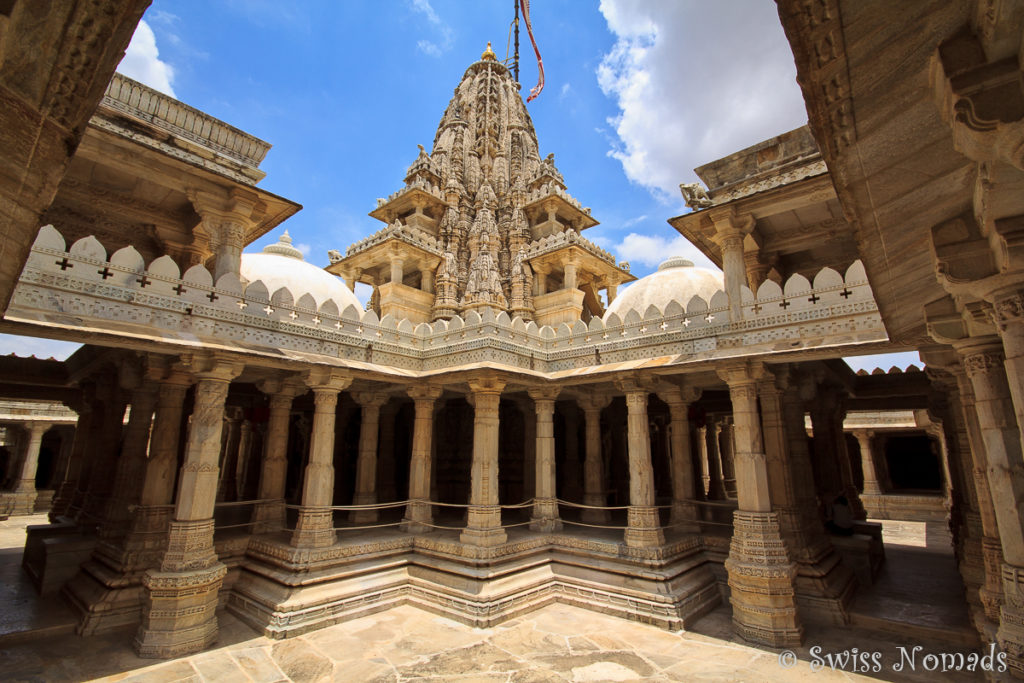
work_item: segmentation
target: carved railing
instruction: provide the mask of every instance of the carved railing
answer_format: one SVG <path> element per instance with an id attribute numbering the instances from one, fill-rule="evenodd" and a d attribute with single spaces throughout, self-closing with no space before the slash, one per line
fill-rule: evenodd
<path id="1" fill-rule="evenodd" d="M 812 348 L 838 347 L 886 340 L 886 334 L 861 263 L 856 261 L 843 276 L 826 267 L 811 282 L 796 274 L 783 287 L 767 282 L 755 295 L 744 288 L 741 320 L 731 320 L 726 292 L 719 291 L 707 301 L 695 296 L 685 303 L 672 301 L 663 312 L 656 307 L 569 324 L 542 326 L 487 309 L 449 320 L 417 324 L 349 306 L 341 311 L 335 301 L 318 302 L 309 294 L 281 289 L 271 292 L 261 280 L 243 285 L 233 273 L 214 281 L 204 266 L 194 266 L 182 274 L 171 257 L 163 256 L 146 265 L 136 249 L 127 246 L 110 256 L 94 237 L 81 238 L 68 248 L 58 230 L 46 225 L 39 233 L 6 315 L 7 319 L 82 333 L 69 338 L 96 337 L 103 334 L 146 339 L 167 345 L 194 346 L 197 342 L 257 354 L 298 357 L 343 365 L 369 363 L 386 372 L 388 367 L 427 372 L 479 362 L 543 372 L 606 371 L 652 364 L 667 365 Z"/>

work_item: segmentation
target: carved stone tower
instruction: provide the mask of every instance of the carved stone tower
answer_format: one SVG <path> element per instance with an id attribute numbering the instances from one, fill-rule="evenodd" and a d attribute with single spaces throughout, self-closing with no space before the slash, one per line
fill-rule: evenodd
<path id="1" fill-rule="evenodd" d="M 598 290 L 607 288 L 610 301 L 618 284 L 634 279 L 625 264 L 620 269 L 612 255 L 581 237 L 579 232 L 598 223 L 568 192 L 551 154 L 542 160 L 534 128 L 509 69 L 497 60 L 489 45 L 480 60 L 468 67 L 440 122 L 429 156 L 423 146 L 406 174 L 404 187 L 379 203 L 370 215 L 387 224 L 384 229 L 348 248 L 345 257 L 335 252 L 328 270 L 344 277 L 350 286 L 362 281 L 376 288 L 370 304 L 381 316 L 390 314 L 417 323 L 446 318 L 484 307 L 548 325 L 589 318 L 605 311 Z"/>

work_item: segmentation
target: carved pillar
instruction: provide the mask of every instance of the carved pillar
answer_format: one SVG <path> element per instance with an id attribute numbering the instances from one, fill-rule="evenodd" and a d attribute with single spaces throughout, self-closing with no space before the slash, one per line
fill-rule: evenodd
<path id="1" fill-rule="evenodd" d="M 682 528 L 686 530 L 696 531 L 700 528 L 694 523 L 697 518 L 697 510 L 694 501 L 695 497 L 694 470 L 692 457 L 689 418 L 689 408 L 691 403 L 699 398 L 700 390 L 690 387 L 659 391 L 660 398 L 669 405 L 670 413 L 669 439 L 671 450 L 671 472 L 673 488 L 673 501 L 671 515 L 671 524 L 678 525 L 690 522 Z"/>
<path id="2" fill-rule="evenodd" d="M 1019 284 L 1006 290 L 1000 291 L 992 296 L 994 317 L 1002 342 L 1005 355 L 1004 365 L 1018 425 L 1024 425 L 1024 289 L 1018 289 Z"/>
<path id="3" fill-rule="evenodd" d="M 377 500 L 381 502 L 388 502 L 396 500 L 398 495 L 396 490 L 395 475 L 395 437 L 396 419 L 402 405 L 396 401 L 388 401 L 381 407 L 380 411 L 378 456 L 376 465 L 377 493 Z"/>
<path id="4" fill-rule="evenodd" d="M 74 438 L 74 427 L 66 426 L 59 430 L 61 441 L 60 450 L 52 474 L 46 488 L 52 489 L 56 492 L 61 487 L 66 475 L 71 455 Z"/>
<path id="5" fill-rule="evenodd" d="M 14 505 L 11 514 L 33 514 L 37 495 L 35 484 L 35 479 L 38 466 L 38 459 L 43 436 L 51 427 L 51 423 L 33 422 L 26 422 L 25 427 L 28 437 L 25 441 L 24 456 L 21 460 L 17 483 L 14 489 Z"/>
<path id="6" fill-rule="evenodd" d="M 982 530 L 981 551 L 984 568 L 984 581 L 979 590 L 979 596 L 986 619 L 994 624 L 998 624 L 1003 600 L 1001 578 L 1003 558 L 998 525 L 988 478 L 989 469 L 986 442 L 979 422 L 974 389 L 962 366 L 953 370 L 957 383 L 960 405 L 971 457 L 971 476 L 974 486 Z"/>
<path id="7" fill-rule="evenodd" d="M 506 542 L 507 535 L 501 524 L 498 490 L 499 408 L 501 392 L 505 385 L 505 381 L 497 378 L 483 378 L 469 381 L 474 407 L 474 432 L 471 474 L 471 487 L 467 526 L 462 532 L 460 538 L 462 543 L 480 546 L 495 546 Z"/>
<path id="8" fill-rule="evenodd" d="M 99 378 L 97 384 L 97 396 L 100 401 L 100 418 L 93 426 L 93 434 L 87 456 L 86 466 L 88 473 L 79 511 L 79 521 L 88 526 L 93 527 L 103 523 L 105 508 L 112 491 L 121 442 L 126 405 L 123 395 L 112 373 Z"/>
<path id="9" fill-rule="evenodd" d="M 716 418 L 707 425 L 705 432 L 705 447 L 708 454 L 709 468 L 708 500 L 726 500 L 720 446 L 721 421 Z"/>
<path id="10" fill-rule="evenodd" d="M 798 569 L 790 557 L 782 537 L 778 516 L 772 509 L 771 490 L 759 419 L 757 382 L 763 377 L 761 365 L 740 364 L 719 369 L 719 375 L 728 383 L 735 427 L 738 509 L 734 514 L 734 528 L 729 557 L 725 564 L 729 576 L 734 628 L 745 639 L 774 647 L 798 646 L 802 638 L 802 627 L 797 617 L 794 583 Z"/>
<path id="11" fill-rule="evenodd" d="M 964 368 L 974 390 L 976 411 L 987 458 L 988 480 L 997 522 L 1004 560 L 1001 569 L 1003 597 L 997 638 L 1001 648 L 1007 652 L 1012 669 L 1019 669 L 1024 658 L 1024 527 L 1020 512 L 1020 501 L 1024 499 L 1024 462 L 1019 431 L 1010 396 L 1001 344 L 991 337 L 954 345 L 963 360 Z"/>
<path id="12" fill-rule="evenodd" d="M 111 496 L 106 506 L 104 523 L 100 530 L 100 537 L 111 538 L 122 535 L 127 529 L 131 509 L 140 502 L 141 490 L 137 482 L 144 480 L 148 456 L 148 449 L 154 411 L 157 400 L 157 387 L 140 376 L 131 391 L 129 420 L 125 428 L 121 455 L 118 459 Z"/>
<path id="13" fill-rule="evenodd" d="M 748 283 L 744 258 L 744 236 L 752 231 L 756 220 L 750 215 L 737 216 L 732 209 L 714 211 L 711 215 L 716 231 L 714 239 L 720 247 L 722 258 L 725 290 L 728 296 L 731 320 L 738 321 L 742 318 L 741 297 L 742 287 Z"/>
<path id="14" fill-rule="evenodd" d="M 294 398 L 305 393 L 308 389 L 297 381 L 277 378 L 261 382 L 257 387 L 269 397 L 269 411 L 260 476 L 258 497 L 261 501 L 253 511 L 254 533 L 268 533 L 284 529 L 286 522 L 285 495 L 290 419 Z"/>
<path id="15" fill-rule="evenodd" d="M 624 535 L 625 543 L 631 547 L 652 547 L 664 544 L 664 536 L 655 502 L 654 476 L 652 463 L 647 405 L 648 399 L 647 390 L 635 382 L 627 380 L 616 384 L 626 394 L 630 503 L 628 514 L 628 525 Z"/>
<path id="16" fill-rule="evenodd" d="M 582 496 L 582 479 L 580 469 L 578 433 L 578 409 L 574 402 L 569 403 L 563 403 L 564 408 L 563 414 L 565 433 L 565 455 L 562 475 L 564 500 L 578 502 Z"/>
<path id="17" fill-rule="evenodd" d="M 135 640 L 136 651 L 143 657 L 175 657 L 203 650 L 217 640 L 218 626 L 216 617 L 217 597 L 227 567 L 218 560 L 213 544 L 214 526 L 213 514 L 218 480 L 218 464 L 225 402 L 231 381 L 241 373 L 243 364 L 210 357 L 194 358 L 196 386 L 194 407 L 185 458 L 180 474 L 174 519 L 170 524 L 167 549 L 158 570 L 148 570 L 143 578 L 146 594 L 142 623 Z"/>
<path id="18" fill-rule="evenodd" d="M 586 450 L 584 466 L 584 505 L 602 507 L 608 505 L 605 498 L 604 463 L 602 449 L 601 426 L 601 412 L 611 401 L 611 396 L 593 395 L 579 401 L 584 411 L 586 438 Z M 607 524 L 610 519 L 609 510 L 584 508 L 582 512 L 582 521 L 593 524 Z"/>
<path id="19" fill-rule="evenodd" d="M 291 539 L 291 546 L 298 548 L 311 548 L 328 547 L 334 544 L 336 536 L 333 526 L 333 511 L 329 508 L 333 504 L 334 482 L 335 477 L 333 468 L 336 413 L 338 394 L 350 385 L 352 379 L 334 371 L 318 370 L 307 374 L 306 383 L 314 392 L 315 409 L 310 440 L 309 455 L 304 475 L 302 502 L 295 530 Z"/>
<path id="20" fill-rule="evenodd" d="M 415 412 L 410 462 L 408 503 L 401 527 L 403 531 L 411 533 L 425 533 L 431 530 L 430 525 L 433 521 L 431 502 L 432 457 L 434 446 L 433 432 L 434 428 L 434 403 L 442 395 L 442 388 L 428 385 L 411 387 L 406 391 L 414 401 Z"/>
<path id="21" fill-rule="evenodd" d="M 722 417 L 719 422 L 719 454 L 723 478 L 724 496 L 734 500 L 737 496 L 737 488 L 735 464 L 734 420 L 730 417 Z"/>
<path id="22" fill-rule="evenodd" d="M 531 402 L 524 401 L 518 405 L 523 417 L 524 428 L 523 479 L 523 497 L 528 500 L 536 497 L 536 415 L 535 408 Z"/>
<path id="23" fill-rule="evenodd" d="M 225 412 L 220 461 L 220 478 L 218 485 L 217 502 L 237 500 L 236 477 L 243 411 L 240 407 L 228 407 Z"/>
<path id="24" fill-rule="evenodd" d="M 864 481 L 863 490 L 864 495 L 870 495 L 874 496 L 882 494 L 875 470 L 872 443 L 874 432 L 870 430 L 859 429 L 852 432 L 858 441 Z"/>
<path id="25" fill-rule="evenodd" d="M 380 409 L 388 400 L 388 395 L 374 392 L 358 392 L 352 395 L 354 399 L 361 407 L 361 423 L 356 471 L 356 484 L 353 501 L 353 505 L 373 505 L 378 502 L 376 489 L 377 481 L 377 459 Z M 376 509 L 353 510 L 349 518 L 355 524 L 372 524 L 378 520 L 379 514 Z"/>
<path id="26" fill-rule="evenodd" d="M 549 532 L 560 530 L 562 526 L 558 513 L 556 494 L 555 446 L 553 416 L 555 408 L 555 400 L 561 391 L 560 387 L 530 388 L 528 394 L 535 404 L 536 418 L 536 478 L 534 502 L 530 528 L 536 531 Z"/>
<path id="27" fill-rule="evenodd" d="M 231 273 L 239 277 L 241 252 L 245 243 L 247 230 L 266 208 L 253 191 L 236 188 L 225 194 L 191 189 L 187 191 L 187 195 L 201 221 L 198 232 L 204 233 L 208 239 L 210 248 L 214 256 L 213 280 L 215 284 L 223 275 Z"/>
<path id="28" fill-rule="evenodd" d="M 71 451 L 65 476 L 55 496 L 49 515 L 50 523 L 57 523 L 61 517 L 67 514 L 78 489 L 86 447 L 90 436 L 95 396 L 93 382 L 83 383 L 81 390 L 83 396 L 77 405 L 72 406 L 78 414 Z"/>

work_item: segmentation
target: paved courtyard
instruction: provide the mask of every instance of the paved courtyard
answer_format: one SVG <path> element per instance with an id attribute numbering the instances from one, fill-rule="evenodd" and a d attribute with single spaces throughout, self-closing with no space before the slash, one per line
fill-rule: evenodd
<path id="1" fill-rule="evenodd" d="M 847 671 L 812 670 L 810 648 L 820 646 L 822 654 L 852 650 L 879 652 L 882 670 L 869 675 L 893 681 L 985 680 L 979 673 L 926 671 L 921 662 L 924 654 L 966 650 L 937 642 L 901 642 L 901 636 L 880 634 L 854 628 L 810 628 L 791 668 L 781 666 L 779 652 L 746 646 L 732 634 L 728 607 L 722 606 L 697 623 L 692 632 L 674 633 L 565 605 L 552 605 L 490 629 L 476 629 L 406 605 L 281 642 L 262 637 L 229 614 L 221 614 L 221 641 L 216 649 L 170 662 L 138 659 L 130 648 L 131 631 L 84 638 L 72 634 L 68 625 L 48 624 L 47 636 L 29 638 L 0 634 L 0 679 L 7 681 L 123 681 L 161 683 L 176 681 L 258 682 L 297 681 L 510 681 L 848 681 L 869 679 Z M 18 572 L 11 573 L 12 553 L 4 556 L 3 580 L 8 614 L 25 608 L 32 600 L 10 592 Z M 42 523 L 38 517 L 0 522 L 0 544 L 13 551 L 27 521 Z M 917 656 L 916 671 L 892 671 L 900 660 L 899 645 L 911 648 L 917 643 L 924 648 Z"/>

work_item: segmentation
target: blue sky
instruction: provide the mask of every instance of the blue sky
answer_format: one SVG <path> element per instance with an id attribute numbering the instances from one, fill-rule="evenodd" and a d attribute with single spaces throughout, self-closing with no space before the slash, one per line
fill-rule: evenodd
<path id="1" fill-rule="evenodd" d="M 326 266 L 328 248 L 341 250 L 382 225 L 367 216 L 378 198 L 396 190 L 420 143 L 430 149 L 438 121 L 464 71 L 491 41 L 499 59 L 505 56 L 514 0 L 204 0 L 153 0 L 119 70 L 271 143 L 261 187 L 301 203 L 305 208 L 285 225 L 310 262 Z M 584 235 L 630 263 L 635 275 L 647 274 L 669 255 L 682 254 L 703 266 L 709 263 L 665 222 L 685 210 L 677 183 L 695 180 L 692 168 L 806 123 L 806 113 L 795 79 L 793 61 L 772 2 L 741 0 L 715 2 L 648 0 L 533 0 L 531 17 L 547 75 L 543 94 L 528 105 L 543 154 L 554 153 L 569 190 L 602 223 Z M 525 93 L 537 80 L 536 62 L 524 29 L 521 34 L 521 80 Z M 277 231 L 249 247 L 251 252 L 277 239 Z"/>

